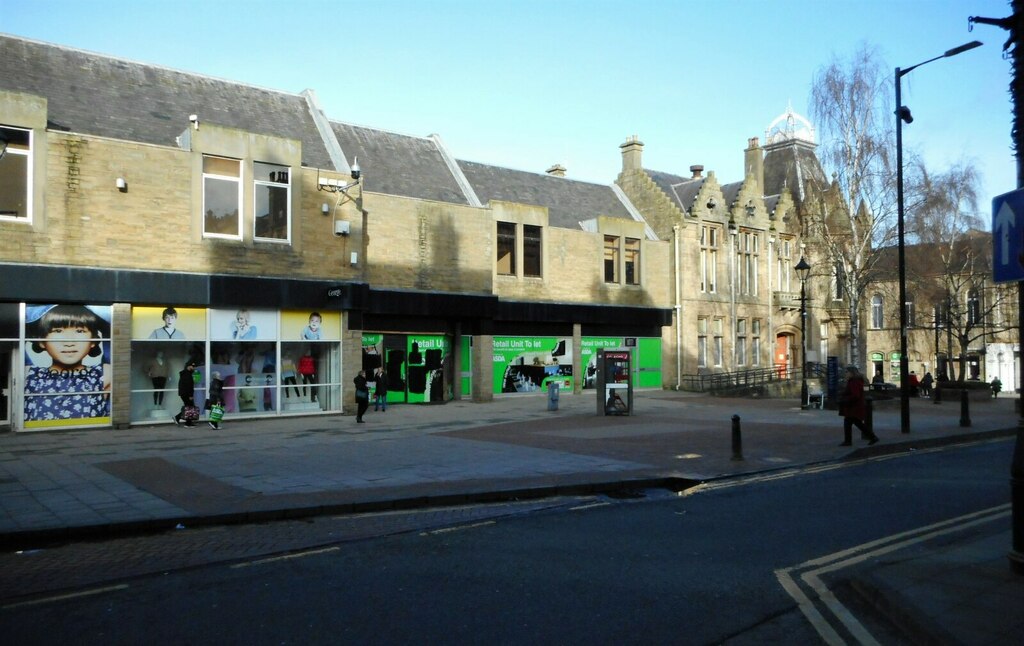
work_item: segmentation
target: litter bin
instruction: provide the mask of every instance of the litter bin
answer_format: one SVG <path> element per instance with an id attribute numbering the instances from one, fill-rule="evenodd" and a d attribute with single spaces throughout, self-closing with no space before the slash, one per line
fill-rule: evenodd
<path id="1" fill-rule="evenodd" d="M 548 405 L 547 409 L 550 411 L 558 411 L 558 406 L 560 383 L 557 381 L 552 381 L 548 383 Z"/>

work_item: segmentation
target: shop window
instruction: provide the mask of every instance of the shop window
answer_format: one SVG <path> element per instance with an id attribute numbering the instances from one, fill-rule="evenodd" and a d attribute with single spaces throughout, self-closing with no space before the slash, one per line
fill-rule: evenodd
<path id="1" fill-rule="evenodd" d="M 524 276 L 531 277 L 542 277 L 541 256 L 542 230 L 540 226 L 528 225 L 523 225 L 523 268 Z"/>
<path id="2" fill-rule="evenodd" d="M 632 238 L 625 238 L 625 283 L 631 285 L 639 285 L 641 277 L 640 268 L 641 240 Z"/>
<path id="3" fill-rule="evenodd" d="M 0 126 L 0 148 L 6 144 L 6 149 L 0 158 L 0 219 L 4 220 L 8 219 L 31 222 L 31 213 L 32 178 L 30 171 L 32 167 L 32 132 L 28 130 Z"/>
<path id="4" fill-rule="evenodd" d="M 619 237 L 606 235 L 604 237 L 604 278 L 606 283 L 619 283 Z"/>
<path id="5" fill-rule="evenodd" d="M 497 222 L 497 255 L 496 259 L 497 267 L 497 273 L 501 275 L 516 275 L 517 270 L 516 261 L 516 224 L 507 222 Z"/>
<path id="6" fill-rule="evenodd" d="M 214 237 L 241 238 L 241 165 L 240 160 L 209 156 L 203 156 L 203 230 L 205 236 Z"/>
<path id="7" fill-rule="evenodd" d="M 290 204 L 291 198 L 290 171 L 288 167 L 268 163 L 254 162 L 254 171 L 255 239 L 285 242 L 290 241 Z"/>

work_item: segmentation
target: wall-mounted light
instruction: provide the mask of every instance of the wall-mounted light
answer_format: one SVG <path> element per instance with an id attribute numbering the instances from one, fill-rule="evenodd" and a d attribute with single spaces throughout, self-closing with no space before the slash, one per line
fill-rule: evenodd
<path id="1" fill-rule="evenodd" d="M 122 177 L 117 177 L 115 184 L 117 189 L 121 192 L 127 192 L 127 185 L 126 180 Z"/>
<path id="2" fill-rule="evenodd" d="M 189 120 L 195 130 L 199 130 L 199 119 L 197 114 L 189 114 Z"/>
<path id="3" fill-rule="evenodd" d="M 328 203 L 326 203 L 326 202 L 322 204 L 322 209 L 321 207 L 322 213 L 324 216 L 329 215 L 330 211 L 330 207 Z"/>
<path id="4" fill-rule="evenodd" d="M 358 263 L 358 253 L 356 252 L 352 252 L 350 256 L 350 264 L 355 267 Z"/>
<path id="5" fill-rule="evenodd" d="M 331 193 L 341 193 L 345 199 L 339 199 L 338 205 L 342 204 L 347 201 L 355 199 L 347 191 L 360 183 L 361 171 L 356 157 L 354 161 L 351 167 L 350 174 L 353 181 L 347 184 L 336 179 L 322 178 L 318 174 L 317 187 L 319 191 L 325 191 Z"/>
<path id="6" fill-rule="evenodd" d="M 337 236 L 346 236 L 350 234 L 350 222 L 346 220 L 337 220 L 334 224 L 334 234 Z"/>

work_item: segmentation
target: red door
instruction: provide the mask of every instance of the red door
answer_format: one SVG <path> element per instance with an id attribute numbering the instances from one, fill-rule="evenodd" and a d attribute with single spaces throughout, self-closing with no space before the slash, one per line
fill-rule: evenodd
<path id="1" fill-rule="evenodd" d="M 774 364 L 777 370 L 780 379 L 784 378 L 787 376 L 790 365 L 790 359 L 791 335 L 782 334 L 777 336 L 774 353 Z"/>

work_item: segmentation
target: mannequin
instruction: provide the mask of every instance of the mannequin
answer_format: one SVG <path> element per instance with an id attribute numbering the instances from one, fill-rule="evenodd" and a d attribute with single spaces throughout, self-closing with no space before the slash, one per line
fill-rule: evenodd
<path id="1" fill-rule="evenodd" d="M 163 401 L 164 389 L 166 385 L 168 374 L 168 366 L 165 360 L 163 351 L 160 349 L 146 366 L 146 374 L 151 380 L 154 389 L 153 396 L 153 403 L 157 406 L 162 406 Z"/>

